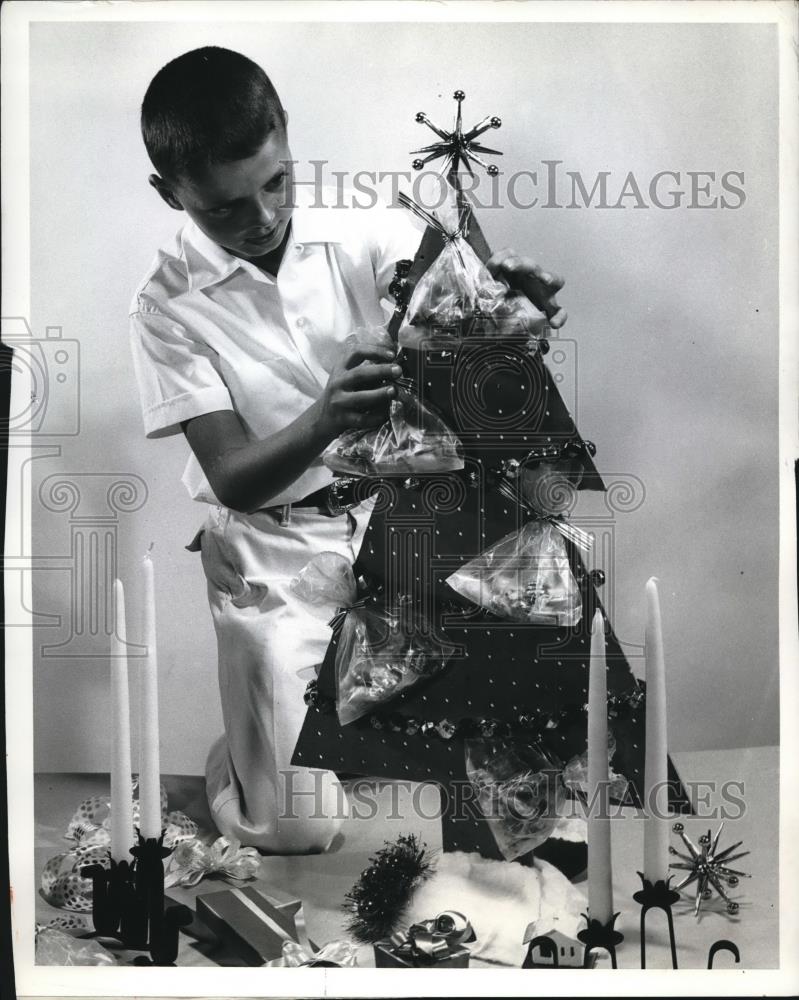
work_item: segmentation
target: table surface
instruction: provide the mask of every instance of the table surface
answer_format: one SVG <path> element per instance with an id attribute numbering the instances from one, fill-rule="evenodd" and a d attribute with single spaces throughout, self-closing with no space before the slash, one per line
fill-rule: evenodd
<path id="1" fill-rule="evenodd" d="M 718 897 L 704 904 L 699 919 L 693 915 L 693 893 L 685 894 L 673 909 L 680 968 L 706 968 L 710 945 L 721 938 L 733 941 L 740 950 L 742 968 L 761 969 L 778 968 L 778 747 L 756 748 L 676 753 L 672 755 L 683 782 L 694 785 L 698 816 L 684 818 L 686 832 L 695 843 L 701 834 L 718 828 L 720 819 L 710 814 L 726 804 L 731 816 L 725 820 L 721 847 L 740 841 L 752 853 L 735 864 L 752 875 L 731 893 L 741 906 L 737 916 L 728 915 Z M 374 852 L 409 829 L 405 816 L 413 815 L 413 831 L 433 849 L 442 847 L 439 820 L 425 819 L 409 811 L 413 788 L 381 781 L 374 785 L 378 814 L 370 819 L 350 816 L 328 853 L 302 856 L 262 856 L 260 876 L 267 884 L 303 900 L 309 936 L 320 943 L 343 937 L 347 917 L 340 904 Z M 49 857 L 70 848 L 63 837 L 75 808 L 85 797 L 108 793 L 108 775 L 92 774 L 40 773 L 35 776 L 35 863 L 38 876 Z M 642 867 L 643 824 L 629 808 L 613 824 L 612 850 L 615 906 L 622 912 L 618 924 L 626 937 L 617 954 L 621 968 L 640 968 L 639 909 L 630 897 L 641 886 L 636 871 Z M 201 833 L 213 833 L 201 776 L 163 776 L 171 809 L 181 809 L 198 822 Z M 178 966 L 214 966 L 240 964 L 226 949 L 182 935 Z M 670 968 L 665 914 L 653 909 L 647 919 L 647 968 Z M 55 909 L 37 895 L 36 920 L 44 923 L 65 911 Z M 217 879 L 204 879 L 191 895 L 224 889 L 228 884 Z M 358 965 L 373 966 L 372 948 L 365 946 L 358 951 Z M 732 956 L 718 955 L 715 967 L 730 967 Z M 519 964 L 524 954 L 520 943 Z"/>

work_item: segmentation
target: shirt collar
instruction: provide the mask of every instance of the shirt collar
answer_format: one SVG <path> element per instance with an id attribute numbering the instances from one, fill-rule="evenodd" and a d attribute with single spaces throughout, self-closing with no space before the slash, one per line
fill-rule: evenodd
<path id="1" fill-rule="evenodd" d="M 189 220 L 184 226 L 180 235 L 182 253 L 186 266 L 189 290 L 197 290 L 218 283 L 240 268 L 248 271 L 257 279 L 272 283 L 272 279 L 263 271 L 250 262 L 235 256 L 206 236 L 193 221 Z M 294 190 L 295 206 L 292 212 L 291 224 L 292 230 L 287 251 L 294 245 L 338 243 L 343 241 L 347 212 L 333 207 L 336 203 L 336 192 L 323 188 L 308 190 L 305 186 L 295 184 Z"/>

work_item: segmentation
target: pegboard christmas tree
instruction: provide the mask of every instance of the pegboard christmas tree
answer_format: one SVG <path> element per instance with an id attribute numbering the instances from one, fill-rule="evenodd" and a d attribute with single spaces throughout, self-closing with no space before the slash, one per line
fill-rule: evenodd
<path id="1" fill-rule="evenodd" d="M 448 346 L 436 335 L 399 351 L 404 378 L 424 405 L 441 418 L 463 444 L 464 464 L 462 471 L 364 479 L 357 484 L 361 495 L 378 497 L 353 571 L 371 607 L 402 610 L 412 647 L 414 624 L 448 653 L 445 665 L 345 726 L 336 714 L 336 659 L 343 615 L 339 615 L 324 662 L 306 694 L 308 713 L 294 752 L 293 764 L 377 777 L 438 783 L 442 794 L 443 850 L 477 851 L 485 857 L 530 859 L 496 831 L 512 829 L 512 822 L 489 823 L 482 792 L 491 791 L 500 815 L 510 796 L 516 796 L 515 831 L 533 828 L 542 809 L 580 793 L 581 757 L 586 751 L 586 712 L 591 619 L 601 604 L 602 572 L 587 570 L 580 546 L 585 540 L 568 515 L 577 491 L 606 489 L 593 460 L 595 448 L 580 436 L 545 361 L 548 345 L 546 319 L 521 335 L 486 336 L 478 318 Z M 516 611 L 536 595 L 518 593 L 516 603 L 467 600 L 446 581 L 507 535 L 539 525 L 558 538 L 579 594 L 580 619 L 521 620 Z M 627 804 L 640 805 L 645 743 L 644 685 L 637 681 L 608 622 L 607 651 L 612 768 L 618 777 L 617 797 Z M 491 253 L 459 181 L 459 166 L 472 173 L 474 161 L 496 174 L 480 157 L 500 153 L 475 141 L 484 132 L 502 125 L 493 115 L 464 133 L 461 112 L 463 93 L 456 90 L 457 116 L 451 132 L 437 127 L 421 111 L 416 118 L 436 132 L 439 141 L 417 152 L 414 168 L 443 157 L 445 174 L 456 193 L 464 239 L 483 263 Z M 397 305 L 388 329 L 396 340 L 415 290 L 453 238 L 433 223 L 426 228 L 414 261 L 399 262 L 392 289 Z M 553 838 L 536 845 L 536 853 L 568 868 L 580 868 L 563 841 Z M 691 808 L 671 764 L 671 805 L 680 812 Z M 547 790 L 521 789 L 517 777 L 547 772 Z M 494 785 L 480 780 L 493 771 Z"/>

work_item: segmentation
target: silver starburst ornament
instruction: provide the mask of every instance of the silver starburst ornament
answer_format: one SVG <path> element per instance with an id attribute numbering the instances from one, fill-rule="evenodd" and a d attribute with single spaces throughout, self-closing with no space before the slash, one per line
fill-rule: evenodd
<path id="1" fill-rule="evenodd" d="M 690 873 L 672 888 L 679 890 L 696 881 L 696 887 L 694 912 L 698 917 L 702 902 L 711 898 L 714 890 L 725 900 L 728 913 L 737 914 L 740 905 L 726 894 L 725 887 L 733 888 L 737 886 L 741 877 L 750 878 L 750 874 L 728 867 L 729 863 L 749 854 L 749 850 L 735 854 L 731 853 L 744 842 L 740 841 L 720 851 L 718 845 L 724 824 L 722 821 L 715 835 L 711 836 L 710 830 L 699 838 L 698 848 L 686 834 L 682 823 L 675 823 L 672 828 L 680 837 L 689 854 L 683 854 L 673 847 L 669 847 L 670 854 L 679 858 L 685 863 L 671 862 L 669 868 L 683 870 Z"/>
<path id="2" fill-rule="evenodd" d="M 462 104 L 466 94 L 461 90 L 456 90 L 453 96 L 457 103 L 457 111 L 454 129 L 450 131 L 443 130 L 434 124 L 423 111 L 416 114 L 416 122 L 425 124 L 440 137 L 440 141 L 412 152 L 426 155 L 414 160 L 412 164 L 414 169 L 421 170 L 426 163 L 439 158 L 445 158 L 441 173 L 457 172 L 461 162 L 473 177 L 472 160 L 484 167 L 490 176 L 495 176 L 500 172 L 495 164 L 488 164 L 477 154 L 502 155 L 499 151 L 475 142 L 481 134 L 492 128 L 497 129 L 501 126 L 501 119 L 495 116 L 488 116 L 464 134 L 462 126 Z"/>

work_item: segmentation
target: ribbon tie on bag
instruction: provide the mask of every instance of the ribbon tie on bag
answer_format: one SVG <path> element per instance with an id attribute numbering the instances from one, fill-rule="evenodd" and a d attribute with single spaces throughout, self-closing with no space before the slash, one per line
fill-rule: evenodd
<path id="1" fill-rule="evenodd" d="M 560 517 L 552 515 L 537 515 L 542 519 L 553 525 L 564 537 L 581 549 L 584 553 L 588 554 L 592 548 L 593 540 L 593 536 L 589 533 Z"/>
<path id="2" fill-rule="evenodd" d="M 399 192 L 398 197 L 399 203 L 410 211 L 440 234 L 445 242 L 452 243 L 462 266 L 465 266 L 458 241 L 465 238 L 468 234 L 469 206 L 464 204 L 460 211 L 458 228 L 451 232 L 447 229 L 435 215 L 428 211 L 403 192 Z"/>
<path id="3" fill-rule="evenodd" d="M 511 479 L 501 478 L 496 485 L 500 493 L 517 504 L 522 506 L 538 520 L 545 521 L 553 526 L 568 540 L 578 547 L 586 554 L 590 553 L 593 543 L 592 535 L 568 521 L 561 515 L 544 514 L 536 509 L 527 499 Z"/>
<path id="4" fill-rule="evenodd" d="M 327 624 L 333 630 L 334 636 L 337 636 L 341 629 L 348 613 L 352 609 L 365 606 L 371 599 L 367 596 L 356 601 L 347 607 L 340 608 Z"/>
<path id="5" fill-rule="evenodd" d="M 209 846 L 196 839 L 178 844 L 167 863 L 164 883 L 165 887 L 176 886 L 195 886 L 205 877 L 216 874 L 225 879 L 236 881 L 244 881 L 256 877 L 260 863 L 260 856 L 254 847 L 242 847 L 238 839 L 221 836 Z"/>
<path id="6" fill-rule="evenodd" d="M 475 940 L 475 934 L 469 920 L 462 914 L 456 911 L 444 911 L 435 917 L 412 924 L 406 932 L 394 932 L 389 939 L 393 950 L 399 956 L 415 961 L 435 962 L 447 957 L 462 944 Z"/>

